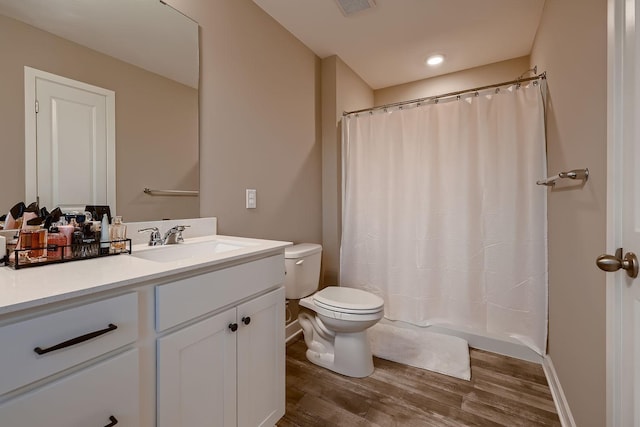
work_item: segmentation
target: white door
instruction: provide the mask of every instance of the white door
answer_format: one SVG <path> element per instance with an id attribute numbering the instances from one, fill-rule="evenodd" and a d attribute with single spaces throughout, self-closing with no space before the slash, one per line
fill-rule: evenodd
<path id="1" fill-rule="evenodd" d="M 285 413 L 285 293 L 283 287 L 238 306 L 238 341 L 237 346 L 238 368 L 238 427 L 273 426 Z"/>
<path id="2" fill-rule="evenodd" d="M 109 205 L 115 213 L 115 111 L 114 92 L 30 68 L 25 66 L 25 121 L 26 153 L 25 163 L 27 190 L 26 198 L 28 202 L 38 199 L 41 206 L 46 206 L 50 210 L 58 206 L 65 210 L 84 210 L 85 204 Z"/>
<path id="3" fill-rule="evenodd" d="M 202 427 L 209 426 L 236 427 L 236 332 L 229 329 L 230 325 L 236 324 L 236 308 L 224 312 L 172 333 L 157 340 L 157 427 Z"/>
<path id="4" fill-rule="evenodd" d="M 622 248 L 621 258 L 628 253 L 640 254 L 640 53 L 640 41 L 637 10 L 640 0 L 609 0 L 608 122 L 607 231 L 607 253 L 613 255 L 618 248 Z M 631 278 L 627 273 L 631 266 L 626 264 L 627 271 L 607 272 L 607 424 L 610 427 L 640 427 L 640 278 Z"/>

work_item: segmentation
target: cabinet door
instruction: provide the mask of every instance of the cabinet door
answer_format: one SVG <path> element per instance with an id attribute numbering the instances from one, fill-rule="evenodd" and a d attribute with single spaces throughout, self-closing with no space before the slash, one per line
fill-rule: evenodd
<path id="1" fill-rule="evenodd" d="M 285 413 L 285 293 L 283 287 L 243 304 L 237 307 L 239 329 L 237 346 L 238 368 L 238 427 L 273 426 Z"/>
<path id="2" fill-rule="evenodd" d="M 34 427 L 38 426 L 57 427 L 78 427 L 114 425 L 139 426 L 139 393 L 138 350 L 132 350 L 65 377 L 6 402 L 0 406 L 0 426 L 15 427 Z"/>
<path id="3" fill-rule="evenodd" d="M 230 330 L 229 325 L 236 323 L 236 312 L 234 308 L 158 339 L 157 350 L 157 397 L 158 427 L 236 426 L 236 333 Z"/>

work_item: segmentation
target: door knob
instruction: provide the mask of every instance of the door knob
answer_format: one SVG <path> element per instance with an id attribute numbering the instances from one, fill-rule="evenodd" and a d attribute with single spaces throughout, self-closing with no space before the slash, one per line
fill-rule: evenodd
<path id="1" fill-rule="evenodd" d="M 634 278 L 638 276 L 639 266 L 637 256 L 632 252 L 628 252 L 622 257 L 623 248 L 618 248 L 615 255 L 604 254 L 599 256 L 596 261 L 597 266 L 603 271 L 612 272 L 622 269 L 626 270 L 628 277 Z"/>

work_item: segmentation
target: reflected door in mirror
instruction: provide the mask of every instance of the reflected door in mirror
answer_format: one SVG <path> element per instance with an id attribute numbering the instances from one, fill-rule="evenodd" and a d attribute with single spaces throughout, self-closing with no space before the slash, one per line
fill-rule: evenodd
<path id="1" fill-rule="evenodd" d="M 36 192 L 40 205 L 52 209 L 58 206 L 67 211 L 72 210 L 83 211 L 86 204 L 109 205 L 115 210 L 115 197 L 110 201 L 109 193 L 115 194 L 115 163 L 110 151 L 112 151 L 114 129 L 109 129 L 110 117 L 114 117 L 114 92 L 46 73 L 38 72 L 33 81 L 25 80 L 27 85 L 34 84 L 37 106 L 35 117 L 36 139 Z M 36 199 L 27 195 L 27 200 Z"/>

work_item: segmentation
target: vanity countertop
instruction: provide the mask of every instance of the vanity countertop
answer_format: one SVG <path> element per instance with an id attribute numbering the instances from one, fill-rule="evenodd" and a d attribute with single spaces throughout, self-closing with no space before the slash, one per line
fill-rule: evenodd
<path id="1" fill-rule="evenodd" d="M 150 281 L 199 269 L 222 267 L 226 264 L 230 265 L 244 259 L 278 253 L 292 242 L 288 242 L 215 235 L 187 239 L 185 243 L 160 247 L 150 247 L 144 244 L 132 246 L 132 254 L 128 254 L 14 270 L 10 267 L 0 267 L 0 316 L 53 303 Z M 215 240 L 232 245 L 237 244 L 236 248 L 217 253 L 203 253 L 173 260 L 160 262 L 141 258 L 135 255 L 161 250 L 171 251 L 171 246 L 206 244 Z"/>

